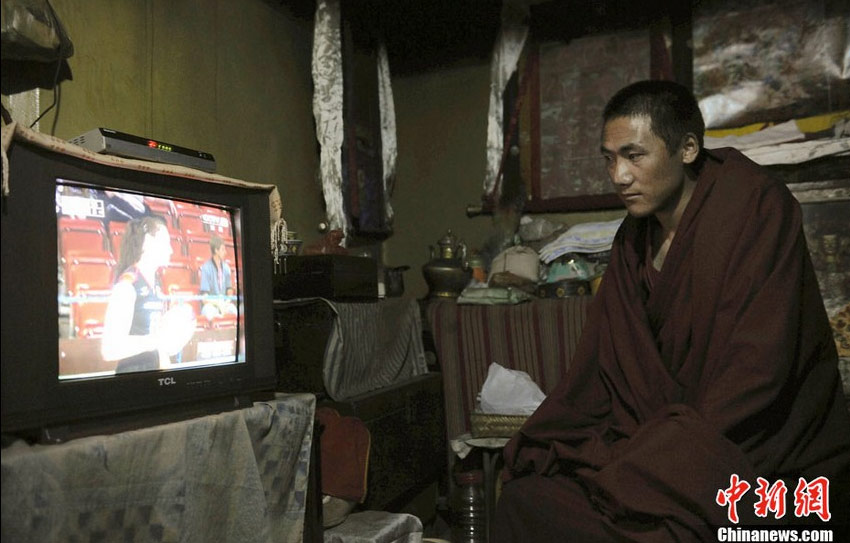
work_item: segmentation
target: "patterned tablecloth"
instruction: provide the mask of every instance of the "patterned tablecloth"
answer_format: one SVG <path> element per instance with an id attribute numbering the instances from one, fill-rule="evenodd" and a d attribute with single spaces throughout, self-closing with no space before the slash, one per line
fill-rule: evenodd
<path id="1" fill-rule="evenodd" d="M 303 533 L 315 400 L 311 394 L 277 395 L 274 401 L 256 403 L 249 408 L 111 435 L 86 437 L 55 445 L 31 445 L 19 440 L 2 449 L 2 538 L 14 542 L 93 541 L 273 542 L 301 542 Z"/>
<path id="2" fill-rule="evenodd" d="M 426 311 L 444 381 L 444 393 L 446 412 L 447 438 L 452 439 L 471 431 L 470 415 L 477 407 L 477 397 L 487 376 L 489 365 L 494 361 L 507 368 L 526 372 L 545 393 L 551 392 L 569 366 L 584 323 L 586 311 L 592 296 L 577 296 L 557 299 L 540 299 L 514 305 L 470 305 L 458 304 L 453 301 L 432 301 L 427 306 Z"/>

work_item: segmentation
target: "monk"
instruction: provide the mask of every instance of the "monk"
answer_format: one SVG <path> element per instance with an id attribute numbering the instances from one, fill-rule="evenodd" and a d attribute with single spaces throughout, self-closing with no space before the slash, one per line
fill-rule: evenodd
<path id="1" fill-rule="evenodd" d="M 835 542 L 850 513 L 850 414 L 841 388 L 835 345 L 803 234 L 800 207 L 786 186 L 734 149 L 705 150 L 703 146 L 704 121 L 691 91 L 672 82 L 642 81 L 620 90 L 605 107 L 600 148 L 609 176 L 628 213 L 615 238 L 611 258 L 567 374 L 505 448 L 504 485 L 493 524 L 491 542 L 718 541 L 720 531 L 763 524 L 835 530 Z"/>

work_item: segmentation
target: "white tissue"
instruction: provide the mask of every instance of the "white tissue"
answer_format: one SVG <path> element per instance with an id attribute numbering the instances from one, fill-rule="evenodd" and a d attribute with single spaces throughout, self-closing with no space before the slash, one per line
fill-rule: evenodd
<path id="1" fill-rule="evenodd" d="M 479 397 L 481 411 L 485 413 L 531 415 L 545 398 L 545 394 L 526 372 L 505 368 L 494 362 L 489 366 L 488 375 L 482 387 Z"/>

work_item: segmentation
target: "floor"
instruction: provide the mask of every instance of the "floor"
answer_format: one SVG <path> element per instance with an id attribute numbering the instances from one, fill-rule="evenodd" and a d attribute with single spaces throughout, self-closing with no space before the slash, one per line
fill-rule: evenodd
<path id="1" fill-rule="evenodd" d="M 444 497 L 438 499 L 436 515 L 434 519 L 424 525 L 423 538 L 429 538 L 439 540 L 451 541 L 451 513 Z"/>

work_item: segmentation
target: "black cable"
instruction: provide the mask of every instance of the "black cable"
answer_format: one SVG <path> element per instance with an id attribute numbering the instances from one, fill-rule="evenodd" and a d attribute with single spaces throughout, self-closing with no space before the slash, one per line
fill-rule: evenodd
<path id="1" fill-rule="evenodd" d="M 13 121 L 11 115 L 7 109 L 1 104 L 0 103 L 0 108 L 2 108 L 2 115 L 3 123 L 7 125 L 12 123 Z"/>
<path id="2" fill-rule="evenodd" d="M 28 128 L 33 128 L 44 116 L 47 113 L 57 104 L 58 86 L 58 82 L 62 64 L 62 60 L 61 59 L 57 61 L 57 66 L 54 78 L 53 89 L 53 100 L 52 104 L 39 115 L 31 124 Z"/>

